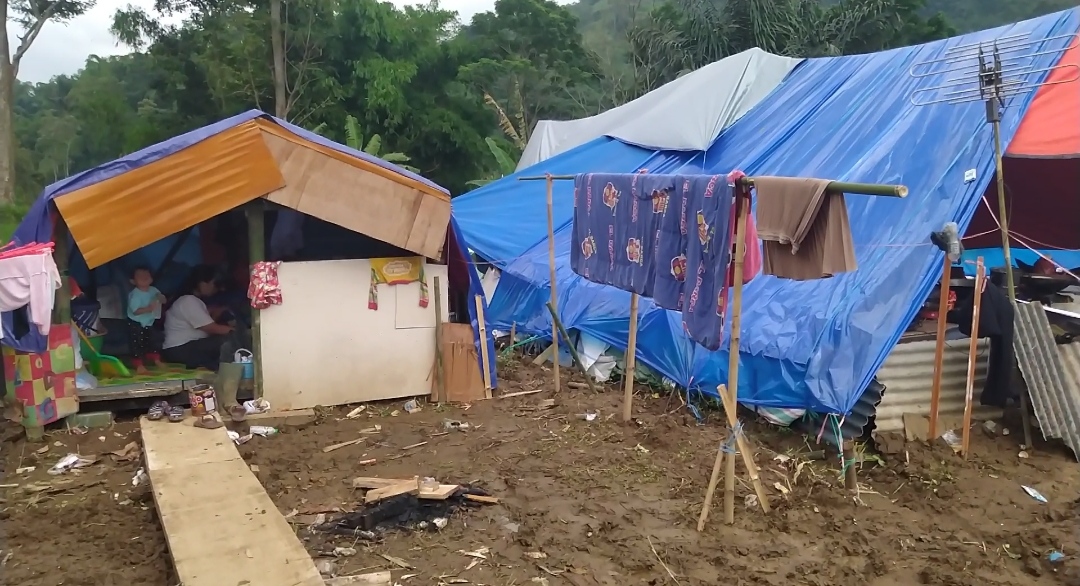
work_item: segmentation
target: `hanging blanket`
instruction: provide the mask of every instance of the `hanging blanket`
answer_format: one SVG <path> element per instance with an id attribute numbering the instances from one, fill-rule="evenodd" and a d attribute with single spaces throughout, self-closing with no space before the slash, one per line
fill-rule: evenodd
<path id="1" fill-rule="evenodd" d="M 392 285 L 401 285 L 416 282 L 420 282 L 420 289 L 419 306 L 425 308 L 429 305 L 429 294 L 428 287 L 424 273 L 424 260 L 418 256 L 414 258 L 391 258 L 371 259 L 371 273 L 368 308 L 372 310 L 378 310 L 378 297 L 377 286 L 381 284 Z"/>
<path id="2" fill-rule="evenodd" d="M 261 261 L 252 265 L 249 283 L 248 295 L 252 308 L 264 310 L 272 305 L 280 305 L 282 301 L 282 295 L 279 281 L 278 272 L 281 261 Z"/>
<path id="3" fill-rule="evenodd" d="M 572 269 L 590 281 L 607 284 L 651 298 L 661 307 L 682 312 L 684 325 L 692 339 L 709 349 L 719 348 L 725 309 L 725 293 L 729 278 L 733 224 L 733 188 L 722 175 L 588 174 L 575 177 L 575 206 L 571 255 Z M 747 238 L 746 282 L 758 272 L 754 262 L 760 255 L 756 238 Z"/>

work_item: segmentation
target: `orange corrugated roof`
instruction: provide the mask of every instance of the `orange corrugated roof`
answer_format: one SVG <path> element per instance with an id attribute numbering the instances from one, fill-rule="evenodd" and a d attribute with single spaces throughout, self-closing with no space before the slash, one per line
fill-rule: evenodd
<path id="1" fill-rule="evenodd" d="M 1007 155 L 1023 157 L 1080 157 L 1080 78 L 1080 38 L 1076 38 L 1063 54 L 1056 68 L 1050 72 L 1042 87 L 1037 92 L 1017 132 L 1007 150 Z"/>

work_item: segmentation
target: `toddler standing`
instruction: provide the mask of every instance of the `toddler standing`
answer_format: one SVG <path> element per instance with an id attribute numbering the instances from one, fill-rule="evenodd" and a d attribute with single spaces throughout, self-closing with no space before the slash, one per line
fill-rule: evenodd
<path id="1" fill-rule="evenodd" d="M 133 365 L 138 373 L 146 373 L 144 361 L 160 362 L 159 352 L 153 346 L 151 328 L 155 320 L 161 317 L 161 308 L 166 299 L 157 288 L 152 286 L 153 278 L 148 268 L 138 267 L 132 273 L 131 282 L 134 287 L 128 298 L 127 314 Z"/>

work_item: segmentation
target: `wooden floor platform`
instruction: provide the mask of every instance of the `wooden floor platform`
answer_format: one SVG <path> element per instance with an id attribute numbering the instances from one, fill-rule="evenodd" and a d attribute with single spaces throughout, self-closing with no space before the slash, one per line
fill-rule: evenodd
<path id="1" fill-rule="evenodd" d="M 181 423 L 153 422 L 144 418 L 140 421 L 147 468 L 155 501 L 178 577 L 183 586 L 323 586 L 323 582 L 307 551 L 242 458 L 223 428 L 208 430 L 194 427 L 192 417 Z"/>

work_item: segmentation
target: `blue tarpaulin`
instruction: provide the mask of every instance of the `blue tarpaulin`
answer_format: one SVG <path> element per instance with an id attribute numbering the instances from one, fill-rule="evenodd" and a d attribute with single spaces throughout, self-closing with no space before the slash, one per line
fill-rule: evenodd
<path id="1" fill-rule="evenodd" d="M 519 332 L 549 334 L 551 325 L 543 305 L 549 291 L 544 183 L 516 181 L 521 176 L 599 172 L 725 173 L 738 168 L 749 174 L 830 178 L 845 181 L 908 185 L 911 194 L 905 199 L 851 195 L 847 199 L 859 269 L 827 280 L 797 282 L 761 275 L 745 287 L 740 358 L 739 400 L 752 405 L 848 413 L 937 282 L 943 254 L 929 243 L 928 234 L 950 220 L 966 229 L 993 174 L 992 131 L 981 103 L 912 105 L 913 91 L 945 83 L 943 77 L 916 80 L 908 74 L 913 64 L 942 57 L 948 48 L 1020 33 L 1033 40 L 1075 33 L 1080 26 L 1080 8 L 1000 28 L 918 46 L 873 54 L 805 60 L 776 90 L 728 129 L 703 153 L 654 152 L 601 138 L 456 199 L 453 205 L 466 237 L 477 253 L 505 271 L 491 302 L 489 321 L 505 330 L 515 321 Z M 556 181 L 554 193 L 559 310 L 563 322 L 621 349 L 627 346 L 629 293 L 585 281 L 569 269 L 569 247 L 572 183 Z M 713 394 L 717 384 L 726 382 L 727 349 L 709 352 L 693 344 L 683 333 L 678 315 L 641 300 L 637 358 L 681 385 Z M 1000 128 L 1007 146 L 1034 95 L 1030 93 L 1008 99 Z M 1033 51 L 1033 69 L 1052 67 L 1070 39 L 1058 38 Z M 976 180 L 964 182 L 968 170 L 975 170 Z"/>
<path id="2" fill-rule="evenodd" d="M 251 110 L 192 131 L 146 148 L 116 160 L 77 174 L 48 186 L 39 196 L 14 232 L 12 240 L 17 244 L 33 242 L 47 242 L 52 240 L 51 202 L 59 196 L 93 185 L 168 157 L 199 142 L 244 123 L 259 118 L 269 120 L 302 139 L 379 166 L 448 194 L 447 190 L 429 180 L 369 154 L 345 146 L 257 110 Z M 6 311 L 3 315 L 3 343 L 21 351 L 39 352 L 45 349 L 44 338 L 32 328 L 29 333 L 17 339 L 13 334 L 11 313 Z M 157 267 L 177 236 L 171 236 L 134 252 L 139 261 Z M 454 240 L 451 249 L 465 255 L 469 249 L 455 218 L 451 215 L 448 233 Z M 74 274 L 86 274 L 86 266 L 76 248 L 70 263 Z M 476 272 L 468 269 L 470 295 L 482 295 L 482 289 Z M 478 331 L 475 303 L 466 303 L 474 331 Z M 492 384 L 496 381 L 495 365 L 493 360 L 489 367 Z M 490 337 L 487 341 L 489 355 L 494 356 L 494 346 Z"/>

